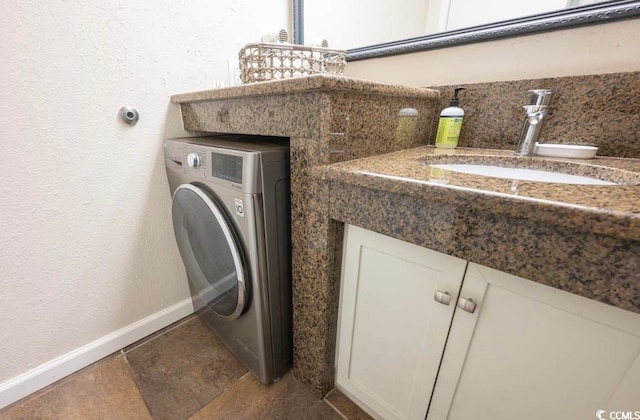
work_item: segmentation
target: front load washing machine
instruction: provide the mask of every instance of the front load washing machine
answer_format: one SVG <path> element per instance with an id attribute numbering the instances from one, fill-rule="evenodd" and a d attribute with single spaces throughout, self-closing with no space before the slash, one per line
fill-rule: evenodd
<path id="1" fill-rule="evenodd" d="M 203 321 L 234 354 L 264 383 L 269 383 L 284 374 L 292 364 L 290 231 L 289 149 L 282 139 L 234 136 L 167 139 L 164 146 L 166 171 L 173 199 L 172 214 L 175 236 L 186 270 L 195 310 Z"/>

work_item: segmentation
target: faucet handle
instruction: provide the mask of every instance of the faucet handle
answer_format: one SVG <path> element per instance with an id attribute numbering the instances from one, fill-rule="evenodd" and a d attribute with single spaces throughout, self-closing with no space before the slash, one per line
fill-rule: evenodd
<path id="1" fill-rule="evenodd" d="M 553 92 L 548 89 L 535 89 L 527 91 L 530 95 L 530 100 L 529 104 L 532 105 L 542 106 L 546 106 L 549 104 Z"/>

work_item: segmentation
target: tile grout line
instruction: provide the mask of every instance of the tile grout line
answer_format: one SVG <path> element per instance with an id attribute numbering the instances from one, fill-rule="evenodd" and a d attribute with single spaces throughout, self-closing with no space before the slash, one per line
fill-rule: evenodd
<path id="1" fill-rule="evenodd" d="M 123 347 L 121 350 L 124 354 L 128 353 L 136 349 L 153 341 L 158 338 L 163 336 L 169 332 L 179 327 L 195 318 L 192 314 L 177 322 L 178 323 L 160 334 L 158 334 L 151 338 L 147 340 L 142 342 L 134 347 L 126 351 L 124 350 L 127 346 Z M 152 335 L 156 333 L 152 333 Z"/>
<path id="2" fill-rule="evenodd" d="M 347 417 L 330 402 L 325 397 L 322 401 L 328 405 L 340 416 L 345 420 L 349 420 Z"/>
<path id="3" fill-rule="evenodd" d="M 225 388 L 221 390 L 216 394 L 209 400 L 206 402 L 194 412 L 190 414 L 186 419 L 190 419 L 201 410 L 205 407 L 207 406 L 230 389 L 230 388 L 238 383 L 242 380 L 248 375 L 252 375 L 250 371 L 247 371 L 247 372 Z"/>
<path id="4" fill-rule="evenodd" d="M 135 375 L 131 366 L 128 361 L 126 354 L 123 349 L 121 349 L 123 359 L 124 359 L 125 363 L 138 392 L 146 408 L 150 418 L 153 419 L 153 416 L 150 407 L 145 398 L 139 385 Z"/>

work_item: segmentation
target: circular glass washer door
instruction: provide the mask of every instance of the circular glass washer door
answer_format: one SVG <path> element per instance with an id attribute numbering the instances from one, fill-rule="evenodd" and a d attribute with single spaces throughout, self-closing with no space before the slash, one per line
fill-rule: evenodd
<path id="1" fill-rule="evenodd" d="M 234 319 L 241 315 L 247 303 L 248 274 L 241 246 L 232 224 L 228 218 L 224 209 L 212 195 L 195 185 L 189 184 L 181 184 L 174 193 L 172 208 L 173 225 L 178 246 L 187 271 L 193 294 L 197 294 L 214 312 L 223 317 Z"/>

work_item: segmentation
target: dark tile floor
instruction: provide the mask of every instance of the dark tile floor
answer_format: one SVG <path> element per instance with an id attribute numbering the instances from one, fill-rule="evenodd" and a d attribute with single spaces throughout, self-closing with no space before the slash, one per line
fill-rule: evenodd
<path id="1" fill-rule="evenodd" d="M 230 419 L 371 419 L 368 415 L 335 389 L 323 400 L 318 400 L 289 372 L 279 382 L 266 386 L 260 383 L 218 340 L 196 316 L 190 316 L 128 347 L 1 410 L 0 420 L 19 419 L 115 419 Z"/>

